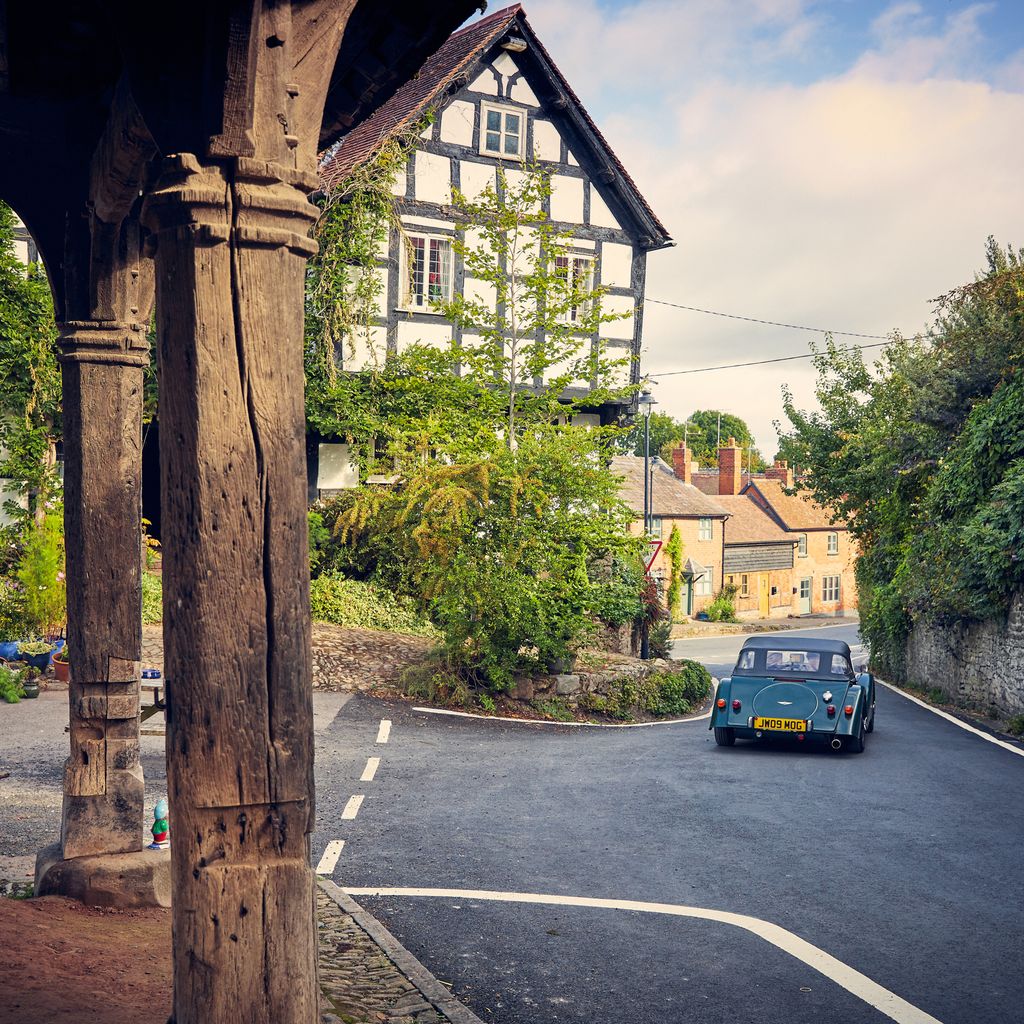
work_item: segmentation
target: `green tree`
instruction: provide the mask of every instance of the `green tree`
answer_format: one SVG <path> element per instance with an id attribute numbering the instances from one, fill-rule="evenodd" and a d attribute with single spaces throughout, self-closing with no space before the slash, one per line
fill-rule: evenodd
<path id="1" fill-rule="evenodd" d="M 524 424 L 554 421 L 581 406 L 595 406 L 615 393 L 621 395 L 629 389 L 615 385 L 616 375 L 627 378 L 628 359 L 609 359 L 605 345 L 591 341 L 604 323 L 619 317 L 601 308 L 605 288 L 593 287 L 589 260 L 570 251 L 570 233 L 557 229 L 543 209 L 552 196 L 550 174 L 534 164 L 514 178 L 499 167 L 497 188 L 490 183 L 475 200 L 454 189 L 453 198 L 460 234 L 452 244 L 467 273 L 485 293 L 455 294 L 450 301 L 437 301 L 434 308 L 476 340 L 457 349 L 461 372 L 499 391 L 503 398 L 505 440 L 510 449 L 516 448 Z M 566 390 L 574 385 L 590 389 L 586 397 L 569 402 Z"/>
<path id="2" fill-rule="evenodd" d="M 26 267 L 15 254 L 14 216 L 9 207 L 0 202 L 0 380 L 5 381 L 0 394 L 0 476 L 14 480 L 28 497 L 39 519 L 47 495 L 53 488 L 54 441 L 59 432 L 60 416 L 60 374 L 56 359 L 56 330 L 49 287 L 41 267 L 37 263 Z"/>
<path id="3" fill-rule="evenodd" d="M 839 349 L 830 341 L 816 357 L 818 411 L 797 410 L 790 393 L 784 391 L 784 406 L 792 429 L 780 434 L 780 454 L 805 470 L 804 484 L 840 519 L 849 523 L 862 549 L 857 568 L 862 631 L 870 643 L 875 665 L 902 679 L 906 636 L 916 618 L 953 622 L 1003 615 L 1013 594 L 1024 587 L 1021 551 L 1024 503 L 1024 391 L 1020 368 L 1024 354 L 1024 252 L 1001 248 L 990 238 L 986 248 L 987 270 L 974 281 L 938 299 L 934 327 L 928 337 L 905 340 L 897 334 L 873 366 L 866 366 L 859 352 Z"/>

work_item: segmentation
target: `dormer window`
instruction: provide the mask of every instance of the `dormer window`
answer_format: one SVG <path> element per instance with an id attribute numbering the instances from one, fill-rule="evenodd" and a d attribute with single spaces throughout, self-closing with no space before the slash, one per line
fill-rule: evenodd
<path id="1" fill-rule="evenodd" d="M 481 109 L 480 153 L 505 158 L 522 159 L 524 153 L 525 127 L 526 115 L 522 109 L 494 105 L 484 103 Z"/>

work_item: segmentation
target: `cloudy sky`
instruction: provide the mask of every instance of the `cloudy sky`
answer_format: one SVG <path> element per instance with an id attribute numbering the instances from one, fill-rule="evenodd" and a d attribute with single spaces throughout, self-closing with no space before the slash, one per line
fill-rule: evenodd
<path id="1" fill-rule="evenodd" d="M 986 236 L 1024 247 L 1024 4 L 1019 0 L 978 3 L 938 0 L 887 3 L 868 0 L 644 0 L 635 3 L 590 0 L 524 0 L 527 16 L 678 244 L 649 256 L 647 298 L 795 324 L 885 336 L 893 327 L 912 334 L 930 323 L 932 298 L 973 277 L 982 264 Z M 721 408 L 746 418 L 766 455 L 774 455 L 781 385 L 788 382 L 804 405 L 813 401 L 813 375 L 808 361 L 736 370 L 667 376 L 660 372 L 808 352 L 809 334 L 647 304 L 643 368 L 658 381 L 654 389 L 661 409 L 681 418 L 696 408 Z"/>

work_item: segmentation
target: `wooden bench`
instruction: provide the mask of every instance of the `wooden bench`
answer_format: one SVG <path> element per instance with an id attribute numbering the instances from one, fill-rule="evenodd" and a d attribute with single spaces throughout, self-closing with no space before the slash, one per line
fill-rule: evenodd
<path id="1" fill-rule="evenodd" d="M 144 723 L 158 713 L 166 711 L 166 695 L 162 678 L 144 678 L 140 685 L 140 690 L 143 697 L 148 694 L 151 698 L 149 703 L 142 701 L 140 705 L 140 723 Z M 140 735 L 164 736 L 166 731 L 162 728 L 140 728 Z"/>

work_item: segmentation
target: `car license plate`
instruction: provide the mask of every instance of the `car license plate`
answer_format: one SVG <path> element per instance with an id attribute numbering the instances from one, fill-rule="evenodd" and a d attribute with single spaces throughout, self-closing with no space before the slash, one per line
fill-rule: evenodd
<path id="1" fill-rule="evenodd" d="M 788 719 L 782 718 L 755 717 L 754 722 L 754 728 L 760 730 L 806 732 L 807 728 L 807 724 L 805 720 Z"/>

